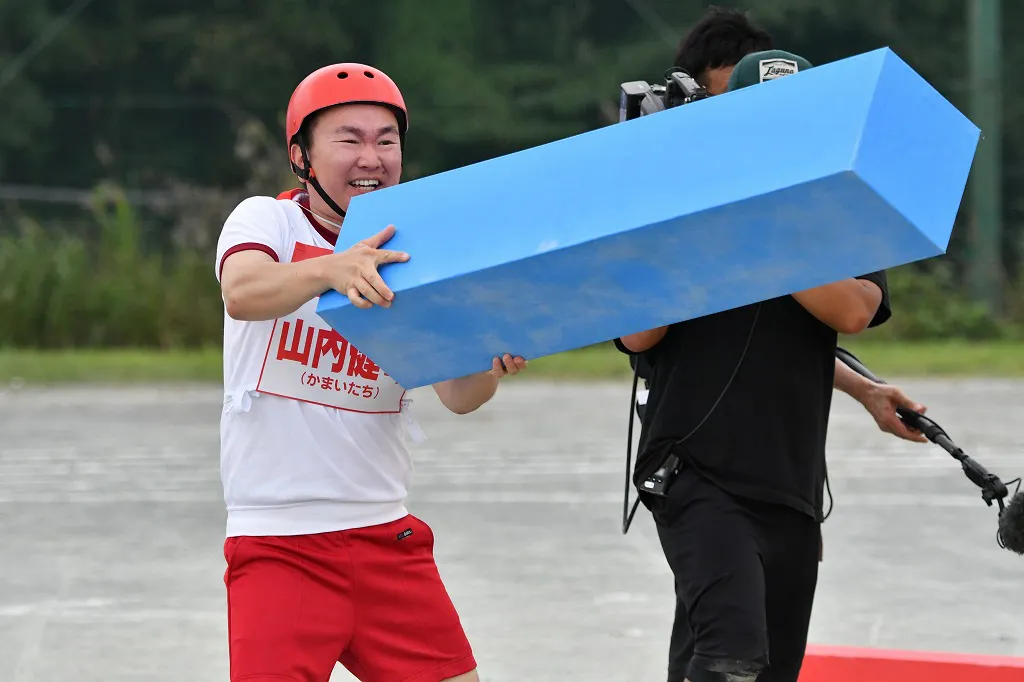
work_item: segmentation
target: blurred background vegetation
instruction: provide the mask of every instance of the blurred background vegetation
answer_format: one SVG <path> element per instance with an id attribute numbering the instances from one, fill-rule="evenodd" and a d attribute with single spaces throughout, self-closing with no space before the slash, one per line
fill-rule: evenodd
<path id="1" fill-rule="evenodd" d="M 431 174 L 611 124 L 616 120 L 619 82 L 640 79 L 659 83 L 680 38 L 708 4 L 689 0 L 384 0 L 376 3 L 314 0 L 181 0 L 171 3 L 124 0 L 0 0 L 0 348 L 47 349 L 149 348 L 174 350 L 218 345 L 223 313 L 213 271 L 213 249 L 223 220 L 239 199 L 255 193 L 274 194 L 290 186 L 282 129 L 284 107 L 293 87 L 305 74 L 326 63 L 351 60 L 376 64 L 397 79 L 412 109 L 405 180 Z M 880 340 L 918 341 L 1022 339 L 1024 305 L 1024 88 L 1016 87 L 1013 74 L 1024 72 L 1024 42 L 1004 39 L 993 79 L 1004 86 L 997 104 L 1001 133 L 981 141 L 999 145 L 999 173 L 970 183 L 998 183 L 994 219 L 978 228 L 969 186 L 947 256 L 890 271 L 894 320 L 870 335 Z M 752 0 L 741 6 L 773 33 L 777 45 L 820 64 L 888 45 L 976 122 L 971 73 L 974 48 L 986 46 L 970 35 L 971 8 L 993 0 L 773 0 Z M 988 21 L 989 48 L 1003 27 L 1024 25 L 1024 3 L 1003 3 L 1003 16 Z M 984 234 L 997 254 L 985 261 Z M 659 142 L 650 139 L 647 149 L 656 155 Z"/>

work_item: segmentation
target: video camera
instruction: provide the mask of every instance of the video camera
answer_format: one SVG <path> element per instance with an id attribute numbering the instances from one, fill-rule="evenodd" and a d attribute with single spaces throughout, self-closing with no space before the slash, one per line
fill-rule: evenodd
<path id="1" fill-rule="evenodd" d="M 674 67 L 666 71 L 664 85 L 651 85 L 645 81 L 633 81 L 622 83 L 620 87 L 619 123 L 709 97 L 708 91 L 682 68 Z"/>

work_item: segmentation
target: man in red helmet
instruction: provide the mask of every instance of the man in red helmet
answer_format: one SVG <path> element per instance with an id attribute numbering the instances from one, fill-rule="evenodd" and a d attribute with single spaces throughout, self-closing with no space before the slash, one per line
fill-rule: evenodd
<path id="1" fill-rule="evenodd" d="M 250 197 L 239 204 L 225 222 L 218 244 L 216 270 L 225 305 L 224 356 L 225 395 L 221 425 L 221 473 L 227 510 L 226 573 L 231 680 L 327 682 L 337 661 L 363 681 L 439 682 L 443 680 L 478 680 L 473 653 L 434 562 L 432 529 L 406 511 L 405 502 L 412 467 L 404 436 L 417 431 L 408 414 L 405 390 L 340 333 L 324 325 L 316 313 L 317 297 L 330 288 L 346 294 L 356 307 L 389 306 L 394 296 L 378 274 L 377 265 L 408 260 L 409 255 L 382 248 L 395 232 L 393 226 L 337 254 L 333 251 L 351 197 L 399 183 L 408 115 L 400 90 L 387 75 L 367 65 L 341 64 L 321 68 L 300 82 L 288 105 L 286 131 L 291 167 L 306 187 L 274 197 Z M 433 386 L 443 405 L 459 415 L 476 410 L 494 395 L 499 378 L 525 368 L 522 357 L 495 358 L 490 371 Z"/>

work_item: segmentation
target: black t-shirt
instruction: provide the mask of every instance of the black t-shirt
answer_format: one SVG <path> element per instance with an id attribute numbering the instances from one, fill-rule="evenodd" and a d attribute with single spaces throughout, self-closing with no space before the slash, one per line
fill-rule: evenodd
<path id="1" fill-rule="evenodd" d="M 837 333 L 812 315 L 789 295 L 671 325 L 661 341 L 641 356 L 651 367 L 648 398 L 642 427 L 634 480 L 637 485 L 652 473 L 671 450 L 719 486 L 738 496 L 787 505 L 822 520 L 826 434 L 833 388 Z M 884 271 L 859 277 L 879 285 L 884 296 L 870 327 L 884 323 L 891 315 Z M 704 419 L 699 428 L 683 443 L 678 444 Z M 632 355 L 616 338 L 617 349 Z M 738 367 L 749 337 L 749 348 Z M 730 387 L 722 394 L 735 370 Z"/>

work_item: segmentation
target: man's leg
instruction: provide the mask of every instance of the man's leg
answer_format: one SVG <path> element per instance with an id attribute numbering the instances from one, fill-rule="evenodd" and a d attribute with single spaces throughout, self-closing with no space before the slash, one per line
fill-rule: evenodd
<path id="1" fill-rule="evenodd" d="M 684 672 L 673 668 L 671 682 L 754 682 L 767 663 L 768 645 L 765 606 L 765 584 L 759 542 L 753 521 L 743 505 L 689 468 L 683 468 L 673 486 L 671 497 L 656 509 L 654 515 L 665 556 L 678 583 L 678 591 L 692 635 L 692 654 Z"/>
<path id="2" fill-rule="evenodd" d="M 694 650 L 694 637 L 690 626 L 684 598 L 685 585 L 681 579 L 675 578 L 675 584 L 676 606 L 669 648 L 668 682 L 677 682 L 685 678 L 685 674 Z"/>
<path id="3" fill-rule="evenodd" d="M 476 670 L 474 670 L 466 674 L 444 680 L 443 682 L 480 682 L 480 679 Z"/>
<path id="4" fill-rule="evenodd" d="M 285 538 L 263 537 L 229 538 L 225 543 L 226 570 L 224 577 L 227 591 L 230 679 L 251 682 L 328 682 L 339 652 L 345 648 L 352 631 L 351 583 L 347 581 L 347 562 L 334 551 L 328 535 Z"/>
<path id="5" fill-rule="evenodd" d="M 767 597 L 766 601 L 771 663 L 757 682 L 797 682 L 804 657 L 818 575 L 820 543 L 820 525 L 811 518 L 789 509 L 781 509 L 768 516 L 771 524 L 765 524 L 762 533 L 767 539 L 765 569 Z"/>
<path id="6" fill-rule="evenodd" d="M 338 660 L 360 680 L 401 680 L 411 682 L 477 682 L 476 662 L 456 610 L 439 575 L 433 553 L 434 536 L 428 525 L 414 516 L 410 515 L 391 523 L 346 532 L 347 549 L 357 567 L 355 577 L 356 598 L 355 628 L 350 647 Z"/>

